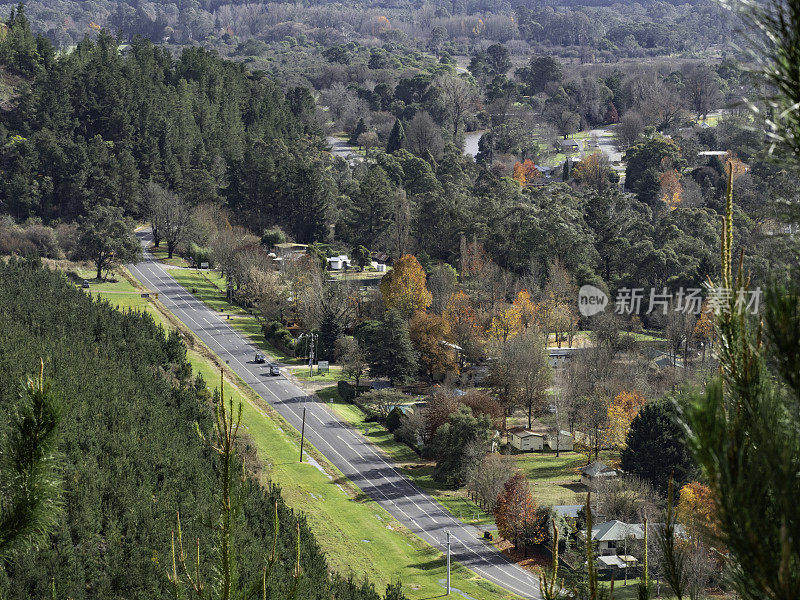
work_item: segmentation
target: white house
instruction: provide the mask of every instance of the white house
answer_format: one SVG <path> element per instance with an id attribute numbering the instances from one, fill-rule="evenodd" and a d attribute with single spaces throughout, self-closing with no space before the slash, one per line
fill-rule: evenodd
<path id="1" fill-rule="evenodd" d="M 567 431 L 561 430 L 557 436 L 555 432 L 549 432 L 545 434 L 544 442 L 551 451 L 573 451 L 573 436 Z"/>
<path id="2" fill-rule="evenodd" d="M 588 465 L 581 470 L 581 482 L 588 487 L 593 487 L 602 479 L 614 477 L 618 475 L 617 471 L 601 462 L 597 461 Z"/>
<path id="3" fill-rule="evenodd" d="M 521 451 L 525 451 L 542 450 L 544 443 L 544 434 L 536 433 L 522 427 L 515 427 L 508 430 L 509 442 L 511 446 Z"/>
<path id="4" fill-rule="evenodd" d="M 625 554 L 625 539 L 642 540 L 644 537 L 644 532 L 641 524 L 628 524 L 617 520 L 613 520 L 593 526 L 591 535 L 592 539 L 597 545 L 598 553 L 602 556 L 613 556 L 621 554 Z"/>
<path id="5" fill-rule="evenodd" d="M 350 267 L 350 258 L 346 255 L 340 255 L 328 258 L 327 259 L 328 268 L 335 271 Z"/>

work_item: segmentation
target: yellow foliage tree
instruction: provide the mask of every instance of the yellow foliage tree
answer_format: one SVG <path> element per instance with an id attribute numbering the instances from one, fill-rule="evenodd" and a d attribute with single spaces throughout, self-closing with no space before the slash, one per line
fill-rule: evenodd
<path id="1" fill-rule="evenodd" d="M 661 198 L 668 206 L 672 210 L 676 209 L 680 204 L 682 200 L 682 195 L 683 189 L 679 180 L 681 175 L 675 169 L 671 169 L 664 172 L 660 175 L 660 180 Z"/>
<path id="2" fill-rule="evenodd" d="M 625 447 L 627 435 L 633 420 L 644 405 L 646 401 L 644 397 L 637 391 L 631 392 L 620 392 L 609 405 L 607 409 L 608 423 L 608 428 L 606 432 L 606 436 L 607 442 L 621 449 Z"/>
<path id="3" fill-rule="evenodd" d="M 519 309 L 513 305 L 508 305 L 499 309 L 492 318 L 490 326 L 491 335 L 505 342 L 511 336 L 517 334 L 520 330 L 521 322 Z"/>
<path id="4" fill-rule="evenodd" d="M 415 256 L 406 254 L 396 261 L 392 269 L 381 279 L 380 288 L 384 304 L 387 309 L 396 309 L 407 318 L 417 311 L 426 311 L 432 302 L 432 295 L 426 286 L 426 273 Z"/>
<path id="5" fill-rule="evenodd" d="M 701 483 L 695 481 L 686 484 L 680 489 L 679 500 L 676 510 L 676 517 L 689 531 L 693 535 L 704 537 L 710 534 L 712 538 L 718 539 L 718 526 L 713 498 L 709 487 Z"/>
<path id="6" fill-rule="evenodd" d="M 519 316 L 520 326 L 524 328 L 528 328 L 535 323 L 538 308 L 537 304 L 532 301 L 530 293 L 526 290 L 520 290 L 514 300 L 513 305 L 517 311 Z"/>

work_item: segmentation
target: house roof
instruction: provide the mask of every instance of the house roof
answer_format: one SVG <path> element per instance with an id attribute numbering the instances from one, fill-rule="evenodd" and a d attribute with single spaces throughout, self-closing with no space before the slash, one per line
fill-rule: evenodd
<path id="1" fill-rule="evenodd" d="M 592 539 L 596 541 L 619 541 L 623 540 L 627 537 L 632 537 L 636 539 L 644 539 L 644 533 L 641 524 L 627 524 L 618 520 L 614 520 L 599 524 L 592 528 Z"/>
<path id="2" fill-rule="evenodd" d="M 601 474 L 609 474 L 616 473 L 616 470 L 609 467 L 602 462 L 596 461 L 585 467 L 581 470 L 581 474 L 590 477 L 595 477 Z"/>
<path id="3" fill-rule="evenodd" d="M 552 507 L 554 511 L 562 516 L 567 517 L 574 518 L 578 518 L 578 514 L 580 510 L 585 507 L 582 505 L 557 505 Z"/>
<path id="4" fill-rule="evenodd" d="M 539 437 L 543 437 L 543 434 L 534 432 L 527 429 L 523 427 L 514 427 L 509 429 L 509 433 L 521 438 L 525 438 L 534 436 Z"/>

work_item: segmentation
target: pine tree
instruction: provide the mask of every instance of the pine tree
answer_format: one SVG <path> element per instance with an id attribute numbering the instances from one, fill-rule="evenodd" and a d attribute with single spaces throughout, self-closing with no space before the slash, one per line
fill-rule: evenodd
<path id="1" fill-rule="evenodd" d="M 390 133 L 386 148 L 386 152 L 391 154 L 403 147 L 405 137 L 405 133 L 403 125 L 400 119 L 397 119 Z"/>
<path id="2" fill-rule="evenodd" d="M 60 408 L 49 383 L 44 377 L 44 363 L 40 360 L 40 372 L 36 379 L 29 378 L 25 384 L 18 403 L 12 410 L 10 417 L 11 428 L 4 441 L 0 458 L 0 560 L 7 559 L 16 552 L 34 549 L 47 540 L 49 534 L 54 528 L 61 512 L 59 500 L 61 491 L 56 454 L 58 428 L 61 418 Z"/>

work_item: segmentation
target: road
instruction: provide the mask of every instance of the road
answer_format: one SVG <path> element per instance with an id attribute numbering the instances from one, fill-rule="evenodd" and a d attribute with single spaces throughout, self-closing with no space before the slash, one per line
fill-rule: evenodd
<path id="1" fill-rule="evenodd" d="M 264 366 L 253 363 L 256 347 L 230 326 L 222 316 L 194 297 L 172 278 L 168 271 L 145 250 L 143 261 L 136 265 L 128 265 L 130 272 L 148 289 L 159 294 L 159 300 L 223 360 L 257 393 L 299 431 L 301 427 L 303 410 L 306 410 L 305 436 L 307 440 L 360 489 L 405 526 L 434 547 L 442 549 L 447 530 L 451 532 L 452 558 L 486 579 L 524 598 L 541 599 L 537 578 L 509 561 L 489 544 L 483 542 L 478 529 L 458 521 L 431 497 L 424 493 L 394 467 L 380 450 L 351 427 L 336 417 L 328 407 L 284 377 L 269 377 Z M 144 247 L 151 242 L 150 232 L 139 232 L 138 236 Z"/>

